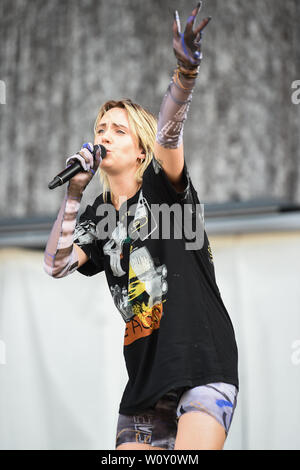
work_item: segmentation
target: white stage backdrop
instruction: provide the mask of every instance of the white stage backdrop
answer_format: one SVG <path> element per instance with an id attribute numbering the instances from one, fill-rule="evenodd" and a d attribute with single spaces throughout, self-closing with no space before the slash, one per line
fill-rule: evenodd
<path id="1" fill-rule="evenodd" d="M 0 252 L 0 449 L 114 449 L 114 444 L 119 402 L 127 380 L 127 375 L 123 355 L 124 324 L 113 304 L 103 273 L 88 279 L 77 272 L 67 278 L 55 280 L 47 276 L 42 267 L 43 253 L 29 250 L 5 249 Z M 300 449 L 300 233 L 244 235 L 222 237 L 210 237 L 219 287 L 235 328 L 239 351 L 240 392 L 235 416 L 225 449 Z"/>

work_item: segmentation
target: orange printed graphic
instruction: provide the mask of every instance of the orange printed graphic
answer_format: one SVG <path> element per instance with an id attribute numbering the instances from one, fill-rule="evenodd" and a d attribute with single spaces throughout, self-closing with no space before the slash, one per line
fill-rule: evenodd
<path id="1" fill-rule="evenodd" d="M 132 318 L 126 325 L 124 340 L 124 345 L 126 346 L 131 344 L 138 339 L 151 335 L 154 330 L 159 329 L 162 316 L 163 312 L 162 303 L 155 305 L 150 309 L 143 312 L 139 313 Z"/>

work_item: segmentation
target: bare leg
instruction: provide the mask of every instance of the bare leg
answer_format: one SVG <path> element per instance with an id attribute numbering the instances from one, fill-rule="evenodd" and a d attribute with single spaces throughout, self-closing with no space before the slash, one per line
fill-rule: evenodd
<path id="1" fill-rule="evenodd" d="M 225 442 L 226 435 L 223 426 L 214 418 L 206 413 L 197 411 L 199 412 L 187 412 L 180 417 L 178 423 L 178 428 L 174 450 L 222 450 Z"/>

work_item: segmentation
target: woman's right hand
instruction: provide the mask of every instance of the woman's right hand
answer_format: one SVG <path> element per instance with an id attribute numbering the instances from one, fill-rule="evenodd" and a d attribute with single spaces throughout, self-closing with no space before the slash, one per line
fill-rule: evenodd
<path id="1" fill-rule="evenodd" d="M 175 17 L 173 25 L 173 47 L 174 53 L 177 59 L 178 65 L 184 69 L 193 71 L 199 67 L 202 59 L 201 40 L 204 29 L 210 21 L 212 17 L 208 17 L 201 21 L 200 25 L 194 29 L 193 28 L 195 20 L 202 6 L 201 0 L 193 10 L 189 18 L 183 33 L 181 32 L 180 19 L 177 9 L 175 12 Z"/>
<path id="2" fill-rule="evenodd" d="M 97 149 L 95 156 L 93 155 L 94 148 L 93 144 L 87 143 L 83 145 L 80 151 L 66 160 L 66 164 L 67 166 L 75 162 L 75 161 L 79 161 L 82 167 L 82 171 L 81 171 L 71 178 L 68 184 L 68 194 L 75 197 L 81 196 L 86 187 L 89 183 L 93 177 L 97 170 L 101 161 L 101 150 Z"/>

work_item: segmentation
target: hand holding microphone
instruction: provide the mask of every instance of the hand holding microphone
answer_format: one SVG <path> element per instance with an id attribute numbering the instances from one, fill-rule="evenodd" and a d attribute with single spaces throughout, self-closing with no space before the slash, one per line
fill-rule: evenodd
<path id="1" fill-rule="evenodd" d="M 102 160 L 106 154 L 106 150 L 104 146 L 100 145 L 94 145 L 90 143 L 85 143 L 80 151 L 66 160 L 67 167 L 52 180 L 48 185 L 49 189 L 53 189 L 61 185 L 70 180 L 68 190 L 75 194 L 82 193 L 96 172 Z"/>

